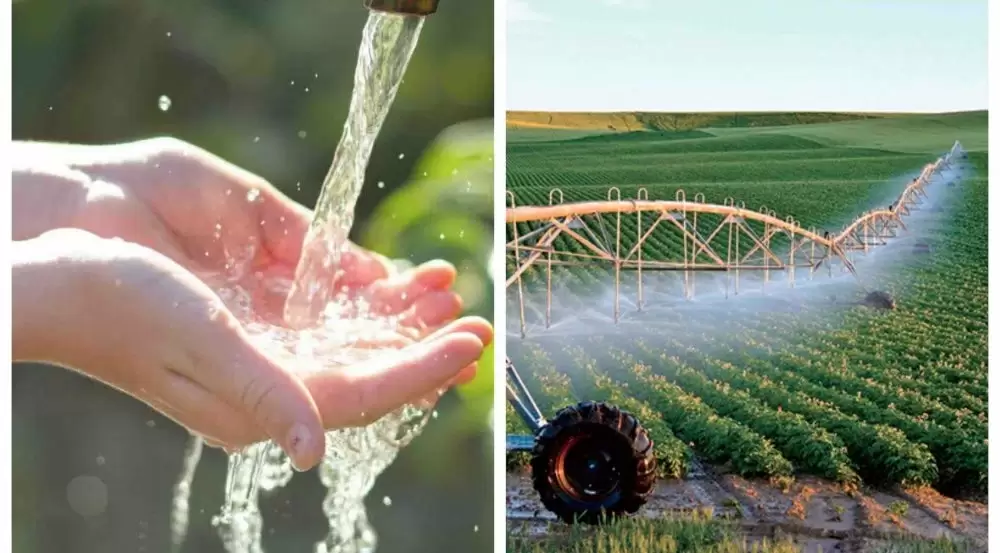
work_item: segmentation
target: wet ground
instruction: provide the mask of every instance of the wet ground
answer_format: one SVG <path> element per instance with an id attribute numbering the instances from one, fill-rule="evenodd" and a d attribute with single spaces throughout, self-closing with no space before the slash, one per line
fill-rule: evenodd
<path id="1" fill-rule="evenodd" d="M 888 539 L 902 537 L 931 539 L 943 536 L 965 538 L 977 549 L 987 550 L 987 504 L 950 499 L 931 489 L 898 491 L 852 490 L 814 478 L 802 477 L 793 482 L 770 482 L 717 473 L 712 467 L 696 466 L 686 479 L 659 481 L 653 497 L 638 515 L 652 518 L 692 515 L 697 511 L 708 512 L 714 516 L 732 519 L 741 525 L 750 540 L 778 536 L 792 539 L 808 552 L 862 552 L 877 549 Z M 541 504 L 532 488 L 528 473 L 507 473 L 507 535 L 544 536 L 566 529 Z"/>

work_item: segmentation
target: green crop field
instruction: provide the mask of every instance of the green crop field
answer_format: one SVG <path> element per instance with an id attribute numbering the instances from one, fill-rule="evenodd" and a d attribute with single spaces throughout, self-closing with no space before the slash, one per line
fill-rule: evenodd
<path id="1" fill-rule="evenodd" d="M 932 486 L 952 496 L 985 499 L 987 492 L 987 259 L 987 113 L 978 112 L 940 115 L 852 116 L 795 125 L 793 114 L 743 127 L 722 116 L 704 121 L 717 126 L 647 125 L 644 129 L 621 132 L 588 122 L 590 129 L 519 126 L 507 138 L 507 185 L 519 204 L 548 205 L 550 188 L 561 188 L 566 202 L 606 199 L 609 186 L 619 186 L 622 198 L 634 198 L 639 187 L 647 188 L 650 199 L 673 199 L 678 188 L 690 199 L 699 192 L 712 204 L 731 198 L 753 209 L 764 204 L 782 218 L 791 215 L 805 227 L 837 229 L 865 210 L 886 205 L 927 164 L 946 152 L 957 138 L 968 151 L 970 169 L 959 185 L 947 188 L 948 210 L 932 228 L 921 231 L 932 253 L 910 255 L 874 276 L 876 285 L 896 297 L 896 310 L 878 311 L 858 306 L 833 309 L 812 304 L 758 313 L 734 301 L 721 323 L 719 311 L 664 317 L 635 335 L 609 334 L 597 326 L 590 335 L 559 336 L 533 335 L 508 340 L 508 352 L 546 415 L 579 400 L 608 400 L 636 413 L 653 435 L 663 477 L 683 476 L 693 455 L 738 475 L 773 477 L 807 474 L 850 485 Z M 575 296 L 560 295 L 562 314 L 585 307 L 608 283 L 608 267 L 593 266 L 554 270 L 552 279 Z M 663 237 L 646 242 L 642 250 L 652 257 L 680 246 Z M 528 290 L 544 281 L 543 271 L 531 269 L 523 276 Z M 507 432 L 525 432 L 511 408 L 507 410 Z M 517 300 L 508 290 L 508 318 L 516 318 Z M 623 228 L 635 229 L 635 215 L 622 220 Z M 521 235 L 535 228 L 526 222 L 517 226 Z M 510 456 L 508 465 L 523 463 L 523 457 Z M 556 248 L 581 247 L 557 240 Z M 508 275 L 517 261 L 507 255 Z M 522 120 L 546 123 L 521 114 Z"/>

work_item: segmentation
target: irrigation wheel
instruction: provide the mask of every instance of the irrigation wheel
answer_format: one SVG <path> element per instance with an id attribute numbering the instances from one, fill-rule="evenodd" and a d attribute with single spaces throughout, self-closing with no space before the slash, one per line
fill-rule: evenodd
<path id="1" fill-rule="evenodd" d="M 606 403 L 585 402 L 563 409 L 540 430 L 537 436 L 531 463 L 533 484 L 546 508 L 568 523 L 580 522 L 594 524 L 638 511 L 646 502 L 654 487 L 656 463 L 653 453 L 653 444 L 644 429 L 633 415 Z"/>

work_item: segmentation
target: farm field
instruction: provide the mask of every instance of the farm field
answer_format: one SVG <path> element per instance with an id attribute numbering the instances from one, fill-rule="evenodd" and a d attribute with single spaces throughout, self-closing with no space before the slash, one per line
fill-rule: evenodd
<path id="1" fill-rule="evenodd" d="M 938 184 L 930 210 L 881 253 L 857 261 L 865 286 L 851 279 L 796 291 L 774 285 L 754 297 L 707 303 L 655 294 L 657 287 L 669 290 L 676 275 L 651 275 L 644 285 L 649 289 L 649 312 L 615 325 L 592 312 L 613 284 L 611 268 L 596 262 L 584 267 L 553 267 L 553 331 L 538 325 L 539 309 L 529 310 L 535 324 L 525 339 L 509 326 L 507 350 L 545 415 L 581 400 L 608 400 L 636 414 L 652 435 L 663 481 L 649 509 L 738 511 L 741 518 L 767 524 L 791 524 L 807 534 L 815 530 L 847 540 L 869 539 L 872 531 L 929 537 L 958 535 L 985 546 L 987 487 L 987 152 L 985 112 L 934 115 L 811 117 L 812 124 L 784 124 L 806 118 L 788 114 L 740 127 L 727 117 L 672 116 L 652 117 L 615 115 L 619 120 L 660 122 L 627 133 L 600 127 L 600 117 L 580 118 L 578 125 L 519 114 L 520 125 L 507 138 L 507 185 L 518 205 L 548 205 L 552 187 L 560 188 L 564 202 L 605 200 L 612 185 L 628 200 L 644 187 L 651 199 L 674 200 L 677 189 L 720 205 L 729 197 L 753 209 L 764 204 L 781 218 L 792 215 L 801 226 L 835 231 L 864 211 L 889 204 L 924 166 L 948 150 L 957 138 L 969 152 L 969 168 L 955 187 Z M 887 312 L 830 300 L 827 296 L 858 297 L 871 287 L 894 296 L 897 308 Z M 664 233 L 643 243 L 643 256 L 664 257 L 682 249 L 677 234 Z M 524 455 L 508 455 L 510 495 L 524 495 Z M 528 301 L 538 303 L 545 271 L 533 268 L 522 275 Z M 511 288 L 507 292 L 508 320 L 516 319 L 517 300 Z M 526 432 L 508 407 L 507 433 Z M 634 293 L 634 274 L 623 275 L 623 295 Z M 556 331 L 560 319 L 575 319 L 573 332 Z M 564 250 L 580 246 L 562 236 L 553 245 Z M 620 222 L 635 234 L 635 215 Z M 532 223 L 518 223 L 520 236 L 533 230 Z M 508 276 L 517 260 L 507 252 Z M 729 126 L 690 126 L 705 121 Z"/>

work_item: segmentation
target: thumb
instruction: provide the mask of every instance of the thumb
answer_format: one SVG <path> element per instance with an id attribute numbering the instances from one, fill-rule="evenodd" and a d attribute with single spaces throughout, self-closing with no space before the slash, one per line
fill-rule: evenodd
<path id="1" fill-rule="evenodd" d="M 215 343 L 216 358 L 211 361 L 219 370 L 209 371 L 212 377 L 201 376 L 201 380 L 213 380 L 205 383 L 219 391 L 223 401 L 252 420 L 262 432 L 266 434 L 286 452 L 298 470 L 308 470 L 321 462 L 325 452 L 325 436 L 319 412 L 308 390 L 300 379 L 286 370 L 272 357 L 255 346 L 241 328 L 234 328 L 228 339 Z"/>
<path id="2" fill-rule="evenodd" d="M 279 261 L 295 266 L 302 254 L 302 249 L 312 218 L 312 211 L 297 203 L 270 184 L 262 183 L 259 187 L 260 193 L 258 201 L 251 205 L 256 208 L 265 248 L 270 254 Z"/>
<path id="3" fill-rule="evenodd" d="M 483 354 L 484 346 L 479 337 L 471 333 L 457 332 L 386 355 L 371 362 L 352 367 L 310 374 L 305 377 L 305 384 L 315 399 L 325 428 L 338 428 L 365 425 L 406 404 L 414 402 L 443 387 L 465 367 L 475 362 Z"/>

